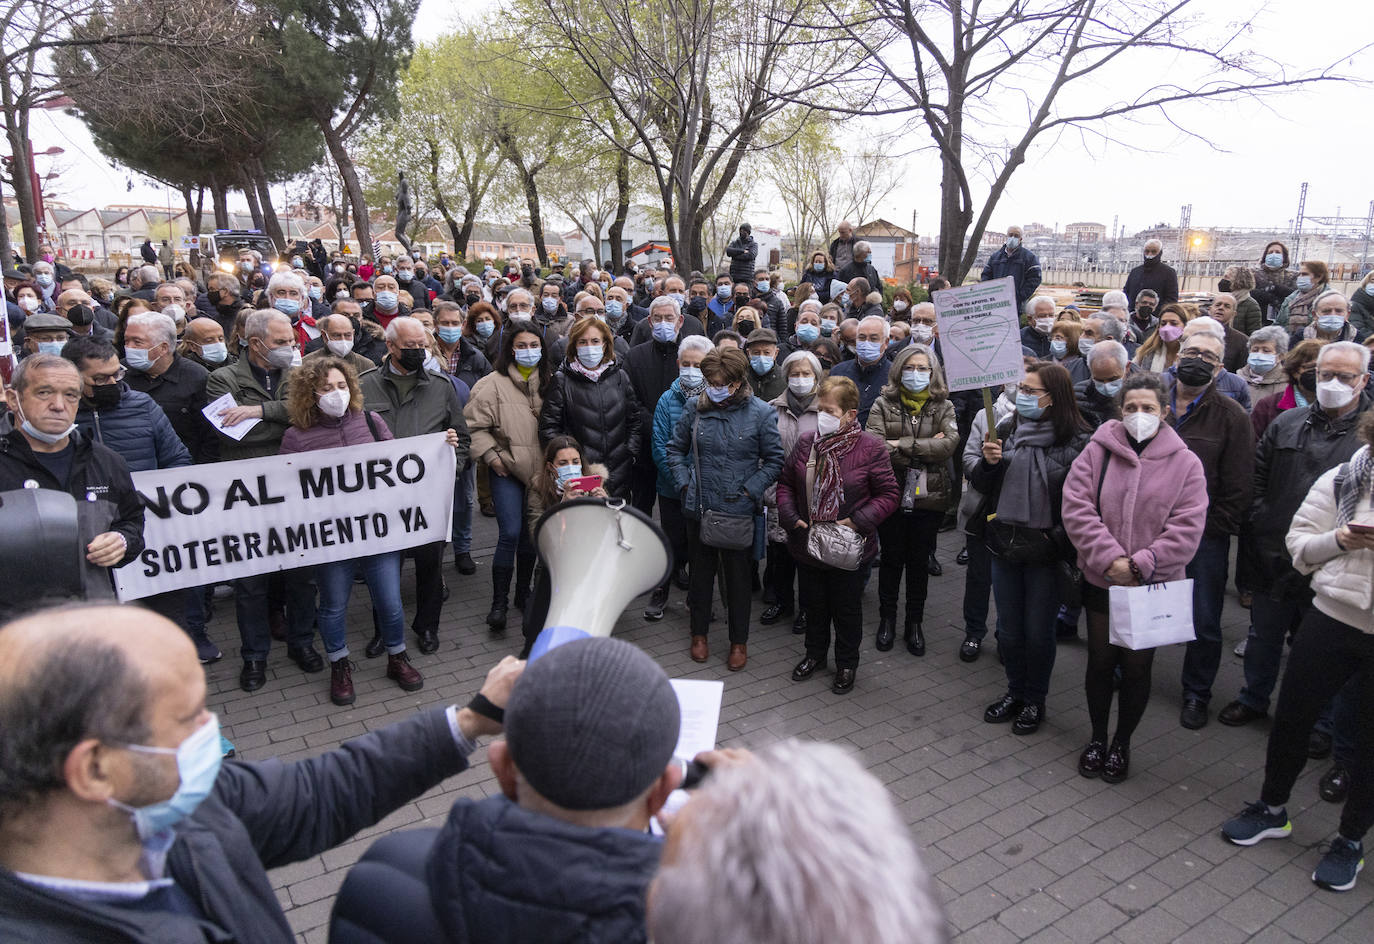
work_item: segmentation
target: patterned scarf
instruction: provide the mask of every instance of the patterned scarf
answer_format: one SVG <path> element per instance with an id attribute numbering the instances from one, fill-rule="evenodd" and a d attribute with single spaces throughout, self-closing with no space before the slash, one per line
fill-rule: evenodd
<path id="1" fill-rule="evenodd" d="M 1374 455 L 1369 446 L 1363 446 L 1350 460 L 1348 473 L 1345 478 L 1338 499 L 1339 504 L 1336 524 L 1338 528 L 1350 523 L 1353 519 L 1361 496 L 1369 494 L 1374 486 Z"/>
<path id="2" fill-rule="evenodd" d="M 568 362 L 566 366 L 571 370 L 589 379 L 594 382 L 598 382 L 602 375 L 614 364 L 614 360 L 606 361 L 596 368 L 592 369 L 587 368 L 575 357 L 572 361 Z"/>
<path id="3" fill-rule="evenodd" d="M 1312 307 L 1319 295 L 1328 290 L 1328 285 L 1325 283 L 1314 285 L 1306 291 L 1299 294 L 1297 298 L 1289 302 L 1289 322 L 1288 327 L 1290 331 L 1307 326 L 1312 320 Z"/>
<path id="4" fill-rule="evenodd" d="M 856 419 L 843 425 L 831 435 L 817 438 L 814 442 L 814 448 L 817 454 L 817 467 L 811 516 L 814 521 L 837 521 L 843 499 L 843 487 L 840 467 L 841 461 L 852 449 L 862 434 L 862 430 Z"/>

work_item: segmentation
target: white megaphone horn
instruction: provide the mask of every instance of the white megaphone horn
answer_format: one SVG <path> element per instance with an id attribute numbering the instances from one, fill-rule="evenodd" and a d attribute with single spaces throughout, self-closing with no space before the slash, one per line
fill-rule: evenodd
<path id="1" fill-rule="evenodd" d="M 534 541 L 549 573 L 550 601 L 545 624 L 530 652 L 531 661 L 556 646 L 582 638 L 611 635 L 614 624 L 633 598 L 665 582 L 671 572 L 672 554 L 667 538 L 651 518 L 620 499 L 579 498 L 566 501 L 545 512 L 534 525 Z"/>

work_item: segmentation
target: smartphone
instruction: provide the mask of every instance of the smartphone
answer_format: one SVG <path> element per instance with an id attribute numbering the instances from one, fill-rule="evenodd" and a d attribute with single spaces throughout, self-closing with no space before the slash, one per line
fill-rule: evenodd
<path id="1" fill-rule="evenodd" d="M 1374 525 L 1364 524 L 1360 524 L 1355 522 L 1351 522 L 1347 525 L 1352 532 L 1362 534 L 1374 534 Z"/>
<path id="2" fill-rule="evenodd" d="M 589 475 L 570 479 L 565 486 L 565 491 L 575 490 L 585 493 L 589 493 L 602 486 L 603 482 L 602 476 L 598 475 Z"/>

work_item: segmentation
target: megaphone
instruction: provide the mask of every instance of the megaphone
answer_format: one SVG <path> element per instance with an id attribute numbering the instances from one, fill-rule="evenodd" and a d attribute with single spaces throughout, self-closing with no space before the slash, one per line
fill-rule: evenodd
<path id="1" fill-rule="evenodd" d="M 667 581 L 672 567 L 672 552 L 667 538 L 651 518 L 620 499 L 577 498 L 563 502 L 545 512 L 534 525 L 534 540 L 548 572 L 551 587 L 549 608 L 544 626 L 530 651 L 531 662 L 553 647 L 582 638 L 610 635 L 617 620 L 633 598 Z"/>
<path id="2" fill-rule="evenodd" d="M 84 543 L 81 538 L 77 503 L 71 495 L 61 491 L 33 487 L 0 492 L 0 534 L 6 536 L 0 542 L 0 617 L 34 606 L 39 600 L 82 599 L 85 595 L 85 576 Z"/>

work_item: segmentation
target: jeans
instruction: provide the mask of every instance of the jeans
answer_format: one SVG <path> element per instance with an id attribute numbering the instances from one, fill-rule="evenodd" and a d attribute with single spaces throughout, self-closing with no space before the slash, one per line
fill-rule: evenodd
<path id="1" fill-rule="evenodd" d="M 1228 574 L 1229 536 L 1204 536 L 1195 555 L 1186 568 L 1186 576 L 1194 581 L 1193 600 L 1193 616 L 1196 639 L 1187 644 L 1181 678 L 1184 698 L 1196 698 L 1206 704 L 1211 699 L 1211 688 L 1219 667 L 1222 652 L 1221 617 Z"/>
<path id="2" fill-rule="evenodd" d="M 968 561 L 965 571 L 965 583 L 963 599 L 963 614 L 966 635 L 980 641 L 987 635 L 988 602 L 992 586 L 992 556 L 983 540 L 971 535 L 965 535 Z"/>
<path id="3" fill-rule="evenodd" d="M 805 650 L 808 657 L 821 661 L 825 660 L 830 647 L 832 622 L 834 627 L 835 664 L 837 669 L 857 668 L 862 637 L 862 572 L 799 564 L 797 570 L 802 585 L 812 588 L 807 595 L 807 626 L 805 636 Z"/>
<path id="4" fill-rule="evenodd" d="M 1261 801 L 1274 807 L 1286 804 L 1293 786 L 1306 763 L 1308 739 L 1320 711 L 1338 692 L 1355 703 L 1354 752 L 1350 766 L 1351 788 L 1341 816 L 1340 835 L 1359 842 L 1374 823 L 1374 636 L 1335 620 L 1315 608 L 1308 612 L 1294 641 L 1282 683 L 1268 745 Z"/>
<path id="5" fill-rule="evenodd" d="M 905 616 L 907 621 L 922 622 L 929 578 L 928 561 L 936 548 L 938 532 L 944 516 L 943 511 L 916 510 L 908 513 L 899 511 L 891 515 L 879 525 L 878 532 L 881 550 L 881 562 L 879 568 L 879 607 L 881 616 L 894 618 L 904 570 L 906 574 L 906 593 Z"/>
<path id="6" fill-rule="evenodd" d="M 318 619 L 320 634 L 330 661 L 348 657 L 346 614 L 355 576 L 360 570 L 366 581 L 380 632 L 390 655 L 405 651 L 404 626 L 404 611 L 401 599 L 400 576 L 402 552 L 396 551 L 363 558 L 316 565 L 316 575 L 320 596 Z"/>
<path id="7" fill-rule="evenodd" d="M 235 610 L 241 641 L 241 656 L 244 661 L 265 661 L 272 643 L 268 620 L 268 585 L 273 574 L 260 574 L 235 580 Z M 285 595 L 288 649 L 302 648 L 311 644 L 314 634 L 313 624 L 316 618 L 315 593 L 313 582 L 313 568 L 299 568 L 281 573 L 285 583 Z"/>
<path id="8" fill-rule="evenodd" d="M 717 568 L 723 573 L 730 643 L 745 644 L 748 640 L 751 605 L 751 574 L 753 566 L 752 549 L 722 550 L 707 546 L 700 541 L 700 523 L 698 519 L 687 519 L 690 571 L 690 584 L 687 598 L 692 636 L 704 636 L 708 633 Z"/>
<path id="9" fill-rule="evenodd" d="M 489 476 L 489 483 L 498 526 L 498 538 L 492 566 L 510 568 L 514 567 L 517 552 L 533 555 L 535 551 L 525 526 L 525 486 L 513 475 L 502 476 L 492 472 Z"/>
<path id="10" fill-rule="evenodd" d="M 471 548 L 473 510 L 475 503 L 475 465 L 469 465 L 468 469 L 457 478 L 455 483 L 451 533 L 451 539 L 455 555 L 469 552 Z"/>
<path id="11" fill-rule="evenodd" d="M 1013 698 L 1038 705 L 1044 705 L 1056 657 L 1055 620 L 1059 605 L 1054 565 L 1013 563 L 994 557 L 992 561 L 992 580 L 999 620 L 999 650 L 1004 659 L 1009 693 Z"/>
<path id="12" fill-rule="evenodd" d="M 1297 627 L 1311 606 L 1311 595 L 1289 596 L 1277 599 L 1262 593 L 1255 593 L 1251 610 L 1251 619 L 1244 658 L 1245 683 L 1238 696 L 1238 701 L 1256 711 L 1267 712 L 1270 706 L 1270 698 L 1278 682 L 1284 646 L 1287 638 Z"/>

